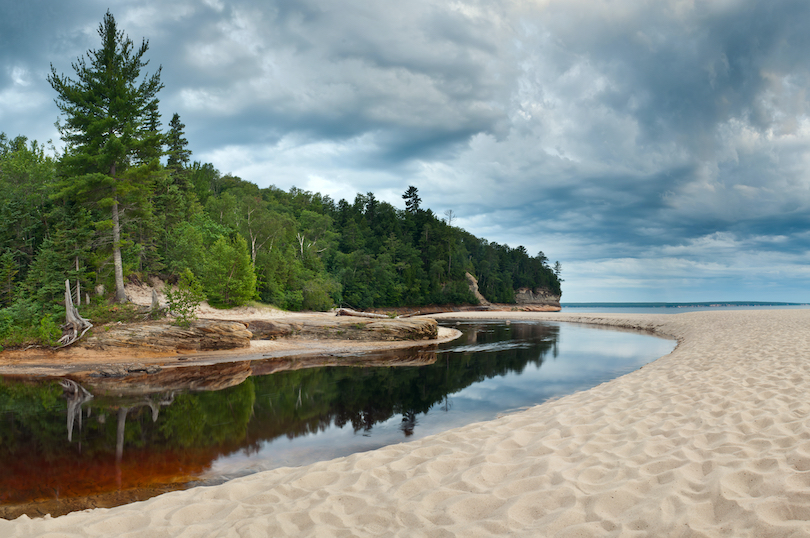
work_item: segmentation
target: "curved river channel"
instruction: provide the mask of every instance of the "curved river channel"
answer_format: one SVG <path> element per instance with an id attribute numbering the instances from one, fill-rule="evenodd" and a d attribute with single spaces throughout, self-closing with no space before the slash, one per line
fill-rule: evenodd
<path id="1" fill-rule="evenodd" d="M 676 342 L 642 334 L 553 322 L 456 321 L 442 319 L 442 324 L 460 329 L 464 335 L 450 344 L 341 359 L 375 366 L 316 366 L 319 360 L 241 362 L 195 372 L 181 389 L 175 378 L 163 386 L 131 388 L 127 395 L 111 397 L 109 387 L 65 387 L 57 381 L 0 377 L 0 517 L 56 515 L 92 507 L 118 505 L 193 486 L 215 484 L 238 476 L 284 466 L 298 466 L 415 439 L 524 409 L 552 398 L 589 388 L 629 372 L 672 351 Z M 320 358 L 320 364 L 335 364 L 336 358 Z"/>

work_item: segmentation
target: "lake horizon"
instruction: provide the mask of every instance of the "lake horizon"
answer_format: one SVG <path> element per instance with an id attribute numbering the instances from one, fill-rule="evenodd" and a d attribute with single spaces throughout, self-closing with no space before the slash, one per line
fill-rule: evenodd
<path id="1" fill-rule="evenodd" d="M 711 301 L 709 302 L 684 302 L 680 303 L 664 302 L 599 302 L 561 303 L 561 312 L 566 313 L 624 313 L 643 314 L 647 313 L 660 314 L 674 314 L 701 311 L 759 310 L 780 309 L 805 309 L 810 308 L 810 303 L 797 303 L 750 301 Z"/>

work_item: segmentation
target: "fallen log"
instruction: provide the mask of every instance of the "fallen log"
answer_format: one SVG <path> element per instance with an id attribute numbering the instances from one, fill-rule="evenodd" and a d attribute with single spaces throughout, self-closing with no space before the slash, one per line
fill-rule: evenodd
<path id="1" fill-rule="evenodd" d="M 337 310 L 336 316 L 347 316 L 367 318 L 382 319 L 393 319 L 386 315 L 382 314 L 360 312 L 343 308 Z"/>

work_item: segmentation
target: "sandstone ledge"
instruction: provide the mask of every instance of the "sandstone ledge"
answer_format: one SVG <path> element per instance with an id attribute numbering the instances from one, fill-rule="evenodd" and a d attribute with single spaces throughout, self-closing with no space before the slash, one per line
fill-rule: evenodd
<path id="1" fill-rule="evenodd" d="M 400 319 L 329 318 L 303 321 L 260 320 L 247 322 L 247 329 L 253 333 L 253 339 L 268 340 L 283 338 L 318 339 L 331 339 L 361 341 L 435 340 L 438 334 L 438 325 L 436 321 L 428 318 L 412 319 Z"/>
<path id="2" fill-rule="evenodd" d="M 78 343 L 80 347 L 93 350 L 102 350 L 137 347 L 145 351 L 168 352 L 179 351 L 183 352 L 225 350 L 248 347 L 252 335 L 243 322 L 212 320 L 196 320 L 187 328 L 174 325 L 168 321 L 152 322 L 106 326 L 95 329 L 92 337 Z"/>
<path id="3" fill-rule="evenodd" d="M 367 360 L 370 352 L 418 347 L 449 341 L 457 337 L 459 331 L 439 328 L 436 321 L 429 318 L 407 319 L 346 319 L 319 313 L 307 313 L 275 318 L 270 317 L 242 320 L 203 319 L 196 321 L 188 329 L 173 325 L 168 320 L 96 327 L 76 344 L 62 349 L 35 347 L 0 352 L 0 375 L 73 376 L 85 374 L 114 379 L 155 374 L 165 367 L 187 368 L 192 366 L 227 362 L 266 360 L 275 361 L 306 356 L 333 357 L 341 364 L 348 355 L 361 354 Z"/>
<path id="4" fill-rule="evenodd" d="M 321 318 L 300 320 L 253 320 L 248 322 L 204 319 L 194 321 L 190 327 L 179 327 L 167 321 L 138 323 L 102 327 L 94 331 L 94 335 L 77 344 L 83 349 L 105 351 L 128 348 L 136 348 L 148 352 L 175 352 L 218 351 L 250 347 L 250 340 L 273 340 L 283 338 L 315 340 L 401 341 L 414 340 L 436 340 L 438 333 L 438 323 L 432 319 L 365 319 Z"/>
<path id="5" fill-rule="evenodd" d="M 196 320 L 187 328 L 177 326 L 165 321 L 102 327 L 94 331 L 93 336 L 78 344 L 81 348 L 93 350 L 109 350 L 119 348 L 139 348 L 145 351 L 164 352 L 183 352 L 227 350 L 250 347 L 250 339 L 261 340 L 287 338 L 321 340 L 330 339 L 361 341 L 387 341 L 432 340 L 438 337 L 438 323 L 432 319 L 394 319 L 388 320 L 326 318 L 320 319 L 285 321 L 277 320 L 254 320 L 246 322 L 223 320 Z"/>

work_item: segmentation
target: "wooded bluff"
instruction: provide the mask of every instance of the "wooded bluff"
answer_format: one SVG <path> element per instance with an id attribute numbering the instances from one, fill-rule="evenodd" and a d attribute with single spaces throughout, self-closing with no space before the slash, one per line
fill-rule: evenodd
<path id="1" fill-rule="evenodd" d="M 159 70 L 141 77 L 148 40 L 137 48 L 117 27 L 109 11 L 98 28 L 102 46 L 74 63 L 75 79 L 52 72 L 48 79 L 57 94 L 56 103 L 63 116 L 58 126 L 66 147 L 61 154 L 23 136 L 0 139 L 0 342 L 19 343 L 32 330 L 46 343 L 59 333 L 57 320 L 63 315 L 65 279 L 72 282 L 84 313 L 107 316 L 86 310 L 126 301 L 122 285 L 127 279 L 145 281 L 154 274 L 174 283 L 181 274 L 196 281 L 212 306 L 233 307 L 255 299 L 288 310 L 326 310 L 337 304 L 357 309 L 435 304 L 477 304 L 464 274 L 476 276 L 480 293 L 491 303 L 514 303 L 517 288 L 541 288 L 560 296 L 559 263 L 552 269 L 542 251 L 531 257 L 523 247 L 512 248 L 480 239 L 453 225 L 451 210 L 444 221 L 422 205 L 417 188 L 411 186 L 403 195 L 404 211 L 376 198 L 373 193 L 359 194 L 351 202 L 293 188 L 287 191 L 272 186 L 264 188 L 219 171 L 210 163 L 193 162 L 179 114 L 174 114 L 165 132 L 162 128 L 156 95 L 162 87 Z"/>
<path id="2" fill-rule="evenodd" d="M 476 237 L 414 204 L 411 209 L 399 210 L 370 193 L 357 195 L 352 203 L 293 188 L 287 192 L 274 187 L 263 188 L 229 175 L 222 175 L 211 165 L 196 162 L 188 166 L 159 166 L 147 180 L 144 194 L 121 201 L 121 250 L 125 278 L 145 281 L 149 275 L 158 275 L 170 281 L 187 268 L 200 280 L 210 303 L 222 307 L 235 306 L 256 299 L 290 310 L 324 310 L 340 304 L 356 308 L 411 306 L 430 304 L 477 304 L 464 275 L 467 271 L 477 277 L 480 291 L 491 303 L 515 303 L 515 289 L 544 287 L 559 295 L 561 282 L 543 254 L 531 257 L 523 247 L 511 248 Z M 8 309 L 28 310 L 37 324 L 43 316 L 62 313 L 65 278 L 75 282 L 93 298 L 98 290 L 114 290 L 113 262 L 105 208 L 95 200 L 60 197 L 55 189 L 60 181 L 58 160 L 46 155 L 43 147 L 20 136 L 12 140 L 0 135 L 0 220 L 0 306 L 8 319 Z"/>

